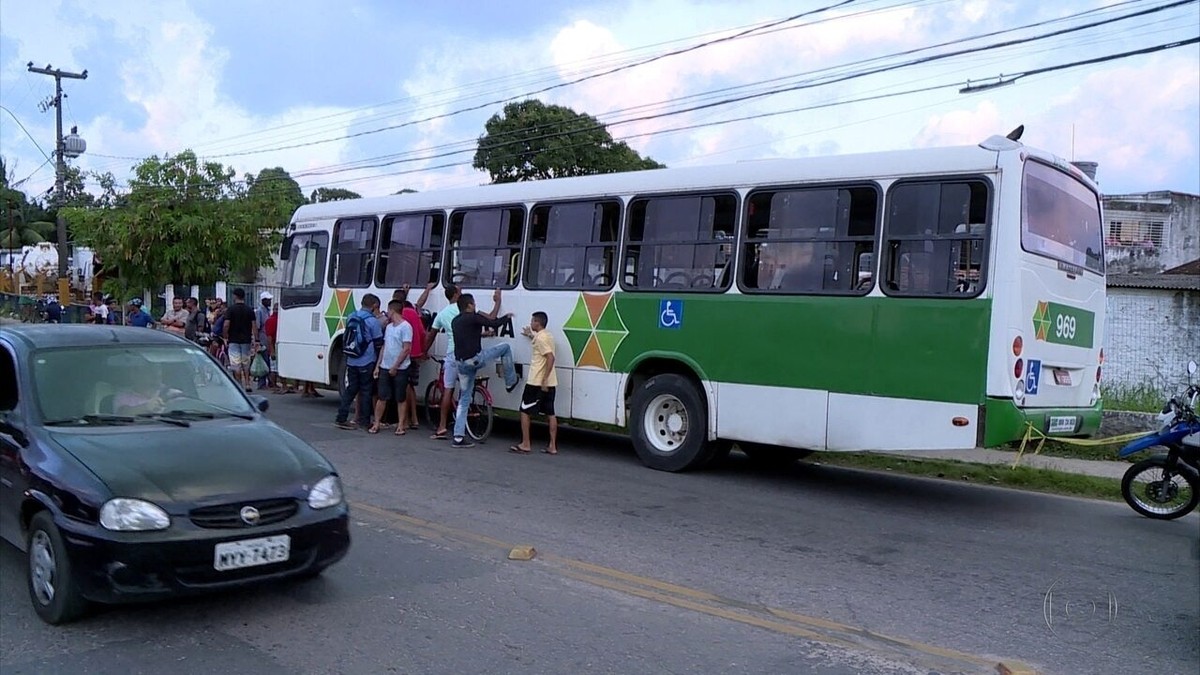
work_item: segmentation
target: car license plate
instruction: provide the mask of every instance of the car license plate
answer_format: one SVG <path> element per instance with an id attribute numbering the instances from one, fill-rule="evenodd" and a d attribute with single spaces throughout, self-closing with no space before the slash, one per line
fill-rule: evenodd
<path id="1" fill-rule="evenodd" d="M 1060 386 L 1071 386 L 1071 379 L 1069 371 L 1062 369 L 1054 369 L 1053 372 L 1055 383 Z"/>
<path id="2" fill-rule="evenodd" d="M 269 537 L 221 543 L 215 546 L 214 557 L 214 568 L 219 571 L 225 571 L 263 565 L 285 561 L 290 557 L 290 538 L 287 534 Z"/>
<path id="3" fill-rule="evenodd" d="M 1048 433 L 1069 433 L 1075 430 L 1078 418 L 1074 416 L 1050 416 Z"/>

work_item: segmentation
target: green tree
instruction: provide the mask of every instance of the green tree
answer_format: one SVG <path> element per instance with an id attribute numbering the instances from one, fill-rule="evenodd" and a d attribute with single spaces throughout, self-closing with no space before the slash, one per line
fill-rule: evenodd
<path id="1" fill-rule="evenodd" d="M 257 176 L 247 179 L 248 186 L 247 193 L 250 197 L 266 200 L 282 200 L 287 207 L 289 218 L 297 207 L 307 202 L 298 183 L 290 175 L 287 171 L 280 167 L 262 169 Z"/>
<path id="2" fill-rule="evenodd" d="M 279 246 L 280 231 L 270 224 L 282 222 L 289 216 L 285 200 L 250 194 L 246 182 L 235 180 L 235 171 L 216 162 L 200 162 L 191 150 L 174 156 L 152 157 L 136 164 L 127 195 L 102 195 L 100 206 L 90 208 L 70 207 L 63 212 L 73 226 L 78 242 L 93 248 L 109 269 L 118 268 L 122 287 L 151 289 L 167 283 L 205 284 L 229 279 L 230 274 L 271 265 L 271 252 Z"/>
<path id="3" fill-rule="evenodd" d="M 309 203 L 317 203 L 341 200 L 356 199 L 361 198 L 361 195 L 352 191 L 341 188 L 328 188 L 322 187 L 314 190 L 309 199 Z"/>
<path id="4" fill-rule="evenodd" d="M 14 249 L 44 241 L 51 241 L 54 228 L 49 216 L 38 204 L 28 199 L 27 195 L 12 184 L 13 177 L 6 161 L 0 156 L 0 248 Z"/>
<path id="5" fill-rule="evenodd" d="M 509 182 L 663 168 L 662 164 L 640 155 L 623 142 L 614 141 L 604 125 L 595 118 L 563 106 L 545 104 L 535 99 L 506 104 L 502 113 L 494 114 L 485 124 L 485 134 L 479 138 L 473 164 L 474 168 L 487 171 L 495 183 Z"/>

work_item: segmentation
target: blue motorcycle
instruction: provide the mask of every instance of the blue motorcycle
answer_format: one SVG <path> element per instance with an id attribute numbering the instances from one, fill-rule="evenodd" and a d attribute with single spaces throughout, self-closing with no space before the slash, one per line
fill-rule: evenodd
<path id="1" fill-rule="evenodd" d="M 1167 520 L 1182 517 L 1194 509 L 1200 501 L 1200 421 L 1197 417 L 1196 407 L 1200 392 L 1200 387 L 1190 384 L 1182 401 L 1172 397 L 1157 418 L 1161 424 L 1160 430 L 1127 444 L 1118 454 L 1122 458 L 1152 447 L 1161 446 L 1167 448 L 1167 453 L 1156 455 L 1132 465 L 1122 479 L 1121 491 L 1126 502 L 1138 513 L 1149 518 Z M 1188 364 L 1189 375 L 1196 373 L 1197 364 L 1193 361 Z"/>

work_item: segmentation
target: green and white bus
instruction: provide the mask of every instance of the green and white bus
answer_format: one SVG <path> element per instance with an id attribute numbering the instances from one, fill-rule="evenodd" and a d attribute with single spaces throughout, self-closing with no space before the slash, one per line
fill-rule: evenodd
<path id="1" fill-rule="evenodd" d="M 1021 438 L 1028 424 L 1052 436 L 1091 436 L 1099 426 L 1105 291 L 1101 206 L 1096 184 L 1070 162 L 996 135 L 977 145 L 668 169 L 503 184 L 300 206 L 286 231 L 279 331 L 280 376 L 327 384 L 341 382 L 343 321 L 369 291 L 386 301 L 401 285 L 457 284 L 489 311 L 492 288 L 504 289 L 502 312 L 515 312 L 517 325 L 492 339 L 510 340 L 517 363 L 530 363 L 530 345 L 518 330 L 535 310 L 548 313 L 557 348 L 559 416 L 627 427 L 640 460 L 654 469 L 678 471 L 700 466 L 737 443 L 748 455 L 787 456 L 809 451 L 905 451 L 996 446 Z M 492 377 L 496 407 L 516 410 L 521 390 L 507 394 Z M 439 287 L 425 307 L 436 313 L 447 302 Z M 437 375 L 437 363 L 424 364 L 421 385 Z M 432 353 L 443 356 L 446 338 L 439 336 Z"/>

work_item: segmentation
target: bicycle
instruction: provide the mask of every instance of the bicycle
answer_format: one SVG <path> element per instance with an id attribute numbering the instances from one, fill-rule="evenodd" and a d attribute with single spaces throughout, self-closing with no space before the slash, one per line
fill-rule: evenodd
<path id="1" fill-rule="evenodd" d="M 494 423 L 494 409 L 492 397 L 487 387 L 489 377 L 476 375 L 471 401 L 468 407 L 466 429 L 467 435 L 476 442 L 482 442 L 488 438 Z M 427 422 L 436 430 L 440 422 L 440 408 L 445 390 L 443 383 L 445 368 L 445 360 L 433 356 L 429 356 L 440 365 L 437 377 L 426 387 L 424 398 L 424 405 Z M 449 428 L 453 426 L 457 411 L 457 395 L 447 420 Z"/>

